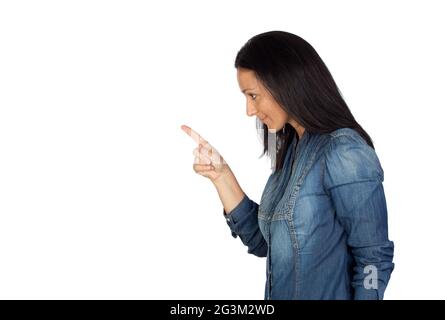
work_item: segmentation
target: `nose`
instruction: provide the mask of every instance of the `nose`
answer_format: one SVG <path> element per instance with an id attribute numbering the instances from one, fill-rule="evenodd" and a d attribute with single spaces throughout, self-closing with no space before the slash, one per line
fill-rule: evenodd
<path id="1" fill-rule="evenodd" d="M 250 116 L 254 116 L 257 112 L 257 111 L 254 106 L 247 104 L 246 108 L 246 112 L 247 116 L 252 117 Z"/>

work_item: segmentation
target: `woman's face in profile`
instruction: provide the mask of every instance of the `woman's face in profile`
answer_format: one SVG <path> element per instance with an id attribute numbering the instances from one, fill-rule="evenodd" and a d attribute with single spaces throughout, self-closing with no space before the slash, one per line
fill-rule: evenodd
<path id="1" fill-rule="evenodd" d="M 268 130 L 273 130 L 278 131 L 282 129 L 289 120 L 287 113 L 282 109 L 276 101 L 256 77 L 254 71 L 242 68 L 237 68 L 237 78 L 240 89 L 246 97 L 246 112 L 248 116 L 255 116 L 258 118 L 267 126 Z"/>

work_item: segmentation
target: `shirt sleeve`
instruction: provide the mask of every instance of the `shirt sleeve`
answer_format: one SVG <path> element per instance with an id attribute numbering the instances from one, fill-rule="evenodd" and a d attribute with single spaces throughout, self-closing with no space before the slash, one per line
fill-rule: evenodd
<path id="1" fill-rule="evenodd" d="M 332 138 L 327 147 L 325 158 L 325 166 L 323 181 L 326 191 L 331 197 L 338 221 L 343 227 L 347 235 L 347 243 L 351 250 L 355 263 L 353 274 L 352 285 L 354 289 L 354 299 L 358 300 L 367 299 L 382 299 L 389 280 L 394 267 L 393 259 L 394 243 L 388 239 L 387 208 L 383 185 L 384 173 L 374 149 L 363 140 L 352 136 L 342 135 Z"/>
<path id="2" fill-rule="evenodd" d="M 260 257 L 267 257 L 267 250 L 268 246 L 262 234 L 258 224 L 258 204 L 245 195 L 239 204 L 227 214 L 223 208 L 223 214 L 229 227 L 230 227 L 232 236 L 235 238 L 239 236 L 243 244 L 248 247 L 248 253 Z"/>

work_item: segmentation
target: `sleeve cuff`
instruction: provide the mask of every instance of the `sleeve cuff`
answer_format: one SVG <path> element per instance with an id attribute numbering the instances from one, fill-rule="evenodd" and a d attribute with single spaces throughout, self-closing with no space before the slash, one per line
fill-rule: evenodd
<path id="1" fill-rule="evenodd" d="M 227 223 L 231 230 L 232 235 L 235 239 L 237 237 L 238 231 L 237 223 L 242 220 L 243 220 L 246 215 L 249 215 L 253 207 L 253 201 L 246 195 L 245 195 L 239 204 L 232 210 L 228 214 L 226 213 L 224 207 L 223 210 L 223 215 L 225 218 Z"/>

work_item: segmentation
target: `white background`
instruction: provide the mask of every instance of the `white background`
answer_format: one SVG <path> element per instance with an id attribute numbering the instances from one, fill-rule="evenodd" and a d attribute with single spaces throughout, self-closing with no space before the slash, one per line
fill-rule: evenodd
<path id="1" fill-rule="evenodd" d="M 390 239 L 395 242 L 395 268 L 385 295 L 385 299 L 443 299 L 445 282 L 443 275 L 445 234 L 443 126 L 445 55 L 443 1 L 220 1 L 0 1 L 0 299 L 263 299 L 266 270 L 265 259 L 249 255 L 239 239 L 233 238 L 222 214 L 222 205 L 212 183 L 192 170 L 195 144 L 180 128 L 183 123 L 191 126 L 218 149 L 235 173 L 244 191 L 255 201 L 259 200 L 270 171 L 268 157 L 259 158 L 262 148 L 255 127 L 255 119 L 246 116 L 244 96 L 240 93 L 233 64 L 237 52 L 250 37 L 266 31 L 283 30 L 302 36 L 316 49 L 330 70 L 354 116 L 371 136 L 385 173 L 384 186 L 388 205 Z"/>

